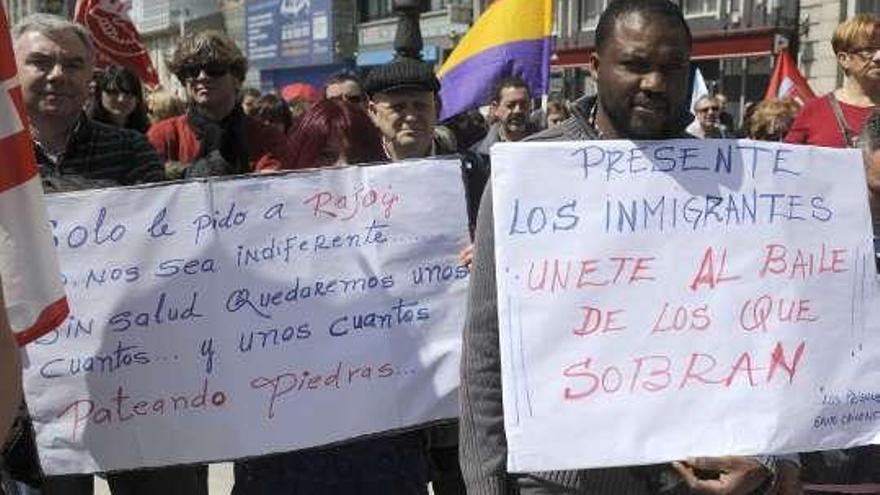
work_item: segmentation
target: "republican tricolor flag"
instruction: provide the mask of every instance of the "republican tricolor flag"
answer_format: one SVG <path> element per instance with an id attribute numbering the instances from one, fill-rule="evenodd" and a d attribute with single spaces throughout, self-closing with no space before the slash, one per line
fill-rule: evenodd
<path id="1" fill-rule="evenodd" d="M 5 9 L 0 2 L 0 271 L 8 316 L 18 344 L 23 345 L 52 330 L 63 322 L 69 311 L 61 280 L 60 270 L 42 197 L 42 188 L 34 157 L 21 88 L 18 82 L 16 66 Z"/>
<path id="2" fill-rule="evenodd" d="M 549 71 L 552 46 L 553 0 L 495 0 L 480 17 L 465 35 L 437 73 L 441 83 L 440 97 L 442 102 L 441 120 L 488 103 L 495 83 L 504 77 L 517 76 L 526 81 L 533 97 L 547 93 L 549 81 Z"/>
<path id="3" fill-rule="evenodd" d="M 794 100 L 801 104 L 816 97 L 806 80 L 797 67 L 788 50 L 781 50 L 777 56 L 774 70 L 767 88 L 764 99 L 780 99 L 789 98 Z"/>

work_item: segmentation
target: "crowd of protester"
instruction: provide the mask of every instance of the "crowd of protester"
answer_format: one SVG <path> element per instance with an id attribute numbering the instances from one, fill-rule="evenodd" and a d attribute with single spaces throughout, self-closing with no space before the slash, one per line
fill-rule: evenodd
<path id="1" fill-rule="evenodd" d="M 319 91 L 298 83 L 269 93 L 243 86 L 248 63 L 240 48 L 222 32 L 194 31 L 178 43 L 168 65 L 187 93 L 183 98 L 164 88 L 145 88 L 132 71 L 117 65 L 94 72 L 95 50 L 86 29 L 59 17 L 39 14 L 22 19 L 11 32 L 44 191 L 52 193 L 198 177 L 258 173 L 392 161 L 455 154 L 465 156 L 468 216 L 475 243 L 460 252 L 462 262 L 473 269 L 464 336 L 461 387 L 461 432 L 456 422 L 320 448 L 236 462 L 234 494 L 425 494 L 430 482 L 436 495 L 473 494 L 801 493 L 806 488 L 832 483 L 842 493 L 880 493 L 880 458 L 875 447 L 778 457 L 724 458 L 656 466 L 516 475 L 506 472 L 491 209 L 490 148 L 498 142 L 615 139 L 722 138 L 735 137 L 839 147 L 860 147 L 864 153 L 871 209 L 880 213 L 880 18 L 860 14 L 839 25 L 831 42 L 844 76 L 842 87 L 803 105 L 791 99 L 760 101 L 748 106 L 738 127 L 733 124 L 724 95 L 717 92 L 700 97 L 690 109 L 688 81 L 691 33 L 677 5 L 666 0 L 617 0 L 604 11 L 597 27 L 594 63 L 598 94 L 571 101 L 552 99 L 539 110 L 526 82 L 513 76 L 496 82 L 485 107 L 438 122 L 440 85 L 430 64 L 402 56 L 361 76 L 351 71 L 333 75 Z M 32 431 L 21 396 L 18 358 L 5 315 L 0 311 L 0 437 L 3 448 L 0 494 L 92 494 L 91 475 L 48 477 L 41 474 Z M 207 468 L 196 465 L 106 474 L 113 494 L 207 494 Z M 637 63 L 623 58 L 628 50 L 641 54 Z M 847 491 L 846 486 L 867 487 L 876 491 Z"/>

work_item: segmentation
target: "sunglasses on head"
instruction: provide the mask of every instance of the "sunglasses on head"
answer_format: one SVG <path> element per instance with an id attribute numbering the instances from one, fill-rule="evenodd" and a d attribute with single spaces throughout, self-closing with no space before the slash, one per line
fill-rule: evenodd
<path id="1" fill-rule="evenodd" d="M 203 71 L 207 76 L 213 78 L 225 76 L 229 71 L 229 65 L 218 63 L 209 63 L 207 64 L 200 64 L 184 66 L 181 70 L 180 74 L 184 80 L 190 80 L 198 78 Z"/>

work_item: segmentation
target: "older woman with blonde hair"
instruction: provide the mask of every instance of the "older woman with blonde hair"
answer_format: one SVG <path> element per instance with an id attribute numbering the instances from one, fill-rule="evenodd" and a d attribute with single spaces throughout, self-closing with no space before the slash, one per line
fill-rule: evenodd
<path id="1" fill-rule="evenodd" d="M 164 89 L 158 89 L 150 94 L 147 99 L 149 116 L 151 123 L 154 123 L 163 120 L 182 115 L 186 109 L 183 100 L 170 90 Z"/>
<path id="2" fill-rule="evenodd" d="M 844 77 L 843 85 L 827 95 L 808 102 L 800 112 L 785 139 L 786 142 L 837 147 L 854 147 L 865 122 L 873 110 L 880 107 L 880 18 L 875 14 L 860 14 L 838 25 L 832 38 L 832 47 Z"/>
<path id="3" fill-rule="evenodd" d="M 751 114 L 747 131 L 750 139 L 769 141 L 782 141 L 792 126 L 795 117 L 800 109 L 800 105 L 791 99 L 772 99 L 763 101 L 757 104 Z"/>

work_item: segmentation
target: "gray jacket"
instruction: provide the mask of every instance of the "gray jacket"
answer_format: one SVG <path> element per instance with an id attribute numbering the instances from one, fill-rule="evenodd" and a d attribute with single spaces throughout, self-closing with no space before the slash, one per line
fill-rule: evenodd
<path id="1" fill-rule="evenodd" d="M 475 235 L 476 252 L 470 284 L 462 351 L 460 397 L 460 460 L 469 495 L 550 494 L 582 495 L 617 494 L 637 495 L 658 493 L 676 495 L 688 493 L 687 487 L 668 465 L 645 466 L 520 474 L 508 473 L 506 469 L 507 450 L 503 419 L 501 372 L 494 251 L 494 230 L 492 210 L 492 189 L 490 185 L 482 196 Z M 574 116 L 559 126 L 529 137 L 528 141 L 594 140 L 599 136 L 588 124 L 586 119 L 593 101 L 586 98 L 575 105 Z M 762 459 L 773 473 L 775 458 Z"/>

